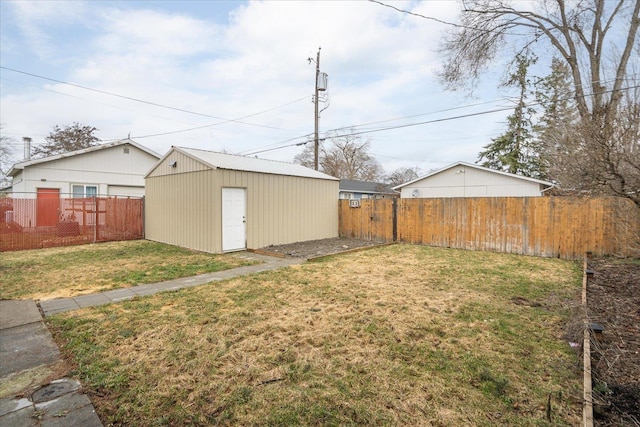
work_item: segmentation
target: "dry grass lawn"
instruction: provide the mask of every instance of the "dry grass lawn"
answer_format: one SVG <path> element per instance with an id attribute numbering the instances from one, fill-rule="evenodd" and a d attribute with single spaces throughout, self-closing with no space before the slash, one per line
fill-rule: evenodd
<path id="1" fill-rule="evenodd" d="M 88 388 L 104 425 L 351 425 L 516 426 L 579 425 L 581 420 L 581 384 L 577 358 L 563 339 L 563 326 L 569 317 L 580 286 L 580 271 L 575 264 L 560 260 L 400 245 L 331 257 L 323 261 L 197 287 L 59 315 L 51 318 L 51 330 L 75 369 L 71 374 L 78 376 Z"/>
<path id="2" fill-rule="evenodd" d="M 150 241 L 139 240 L 137 241 L 113 242 L 67 247 L 0 253 L 0 299 L 25 299 L 44 300 L 81 295 L 146 283 L 152 283 L 232 268 L 250 263 L 232 255 L 214 255 Z"/>

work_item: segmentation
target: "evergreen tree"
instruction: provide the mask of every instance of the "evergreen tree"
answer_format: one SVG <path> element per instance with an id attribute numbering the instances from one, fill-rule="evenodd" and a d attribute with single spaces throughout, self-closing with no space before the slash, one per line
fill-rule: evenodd
<path id="1" fill-rule="evenodd" d="M 546 173 L 546 178 L 567 184 L 567 177 L 566 170 L 571 162 L 567 163 L 568 157 L 577 155 L 576 150 L 585 151 L 576 147 L 580 139 L 575 137 L 579 120 L 573 94 L 570 70 L 564 61 L 558 58 L 552 58 L 551 73 L 547 76 L 537 80 L 536 85 L 535 97 L 542 110 L 542 114 L 533 129 L 536 139 L 541 150 L 541 162 Z"/>
<path id="2" fill-rule="evenodd" d="M 513 113 L 507 119 L 507 130 L 503 134 L 496 138 L 479 153 L 478 161 L 482 161 L 482 166 L 493 169 L 529 177 L 540 178 L 545 174 L 541 163 L 539 142 L 534 139 L 532 117 L 535 112 L 531 107 L 527 106 L 527 98 L 530 82 L 528 75 L 528 67 L 536 62 L 536 58 L 530 54 L 518 54 L 515 61 L 515 70 L 503 85 L 518 88 L 519 94 L 517 103 Z"/>

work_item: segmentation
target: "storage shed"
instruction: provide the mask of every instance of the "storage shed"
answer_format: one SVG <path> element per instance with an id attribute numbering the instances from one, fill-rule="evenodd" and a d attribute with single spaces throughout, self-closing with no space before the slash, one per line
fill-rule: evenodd
<path id="1" fill-rule="evenodd" d="M 212 253 L 219 253 L 334 237 L 338 237 L 338 179 L 300 165 L 189 148 L 173 147 L 146 176 L 145 231 L 147 239 Z"/>
<path id="2" fill-rule="evenodd" d="M 490 169 L 477 165 L 464 162 L 457 162 L 442 169 L 435 171 L 411 181 L 395 187 L 394 190 L 399 190 L 402 198 L 437 198 L 460 197 L 536 197 L 543 196 L 545 192 L 553 187 L 553 183 L 523 176 Z"/>

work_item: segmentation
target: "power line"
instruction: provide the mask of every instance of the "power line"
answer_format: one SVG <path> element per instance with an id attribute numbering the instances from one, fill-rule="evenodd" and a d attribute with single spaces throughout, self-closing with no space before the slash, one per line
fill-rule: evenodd
<path id="1" fill-rule="evenodd" d="M 240 120 L 262 114 L 271 111 L 299 102 L 308 98 L 307 96 L 295 100 L 285 104 L 255 113 L 243 116 L 236 119 L 201 126 L 179 130 L 171 131 L 160 133 L 147 135 L 133 136 L 132 138 L 140 139 L 144 138 L 160 136 L 186 132 L 220 125 L 231 121 L 235 121 Z M 273 129 L 279 129 L 278 127 Z"/>
<path id="2" fill-rule="evenodd" d="M 77 99 L 98 104 L 125 111 L 134 112 L 140 112 L 138 111 L 105 103 L 96 101 L 70 94 L 58 91 L 51 89 L 42 88 L 32 85 L 28 85 L 32 87 L 37 87 L 38 89 L 43 90 L 59 95 Z M 155 114 L 144 112 L 143 114 L 167 120 L 172 120 L 178 122 L 180 121 Z M 27 85 L 26 83 L 14 80 L 8 79 L 4 76 L 3 80 L 12 82 L 17 83 L 23 85 Z"/>
<path id="3" fill-rule="evenodd" d="M 493 32 L 495 29 L 485 29 L 463 25 L 446 21 L 436 18 L 424 15 L 414 12 L 399 8 L 382 2 L 377 0 L 367 0 L 369 1 L 405 14 L 436 22 L 450 26 L 482 32 L 487 33 Z M 502 34 L 511 35 L 522 36 L 526 36 L 530 34 L 518 33 L 513 33 L 505 32 Z"/>
<path id="4" fill-rule="evenodd" d="M 354 132 L 345 133 L 337 136 L 340 137 L 349 136 L 353 136 L 386 131 L 422 125 L 467 118 L 477 116 L 490 114 L 498 112 L 513 110 L 513 107 L 504 107 L 495 109 L 455 116 L 401 125 L 378 128 Z M 306 142 L 290 144 L 268 149 L 255 151 L 248 151 L 246 155 L 251 155 L 299 145 L 303 145 L 311 141 L 306 141 Z M 636 85 L 619 89 L 622 90 L 620 91 L 640 88 L 640 85 Z M 338 128 L 332 129 L 325 132 L 327 133 L 350 128 L 351 127 L 342 127 Z M 540 105 L 540 101 L 526 104 L 528 106 Z M 585 97 L 594 96 L 594 93 L 582 95 Z M 608 90 L 600 93 L 610 93 L 615 90 Z M 297 138 L 292 138 L 289 140 L 292 140 L 305 137 L 305 135 Z M 564 99 L 573 99 L 572 95 Z"/>
<path id="5" fill-rule="evenodd" d="M 424 113 L 408 116 L 365 123 L 363 124 L 345 126 L 332 129 L 326 132 L 335 132 L 346 129 L 354 129 L 360 127 L 376 124 L 400 120 L 444 112 L 467 108 L 497 102 L 497 100 L 487 101 L 455 107 Z M 272 151 L 276 149 L 299 145 L 303 145 L 311 141 L 304 141 L 306 142 L 286 145 L 284 146 L 262 151 L 254 152 L 255 149 L 246 150 L 238 153 L 245 156 L 245 153 L 251 154 L 255 154 L 267 151 Z M 275 145 L 284 143 L 298 139 L 310 137 L 312 134 L 307 134 L 302 136 L 296 137 L 259 147 L 257 149 L 267 148 Z"/>
<path id="6" fill-rule="evenodd" d="M 489 114 L 497 112 L 512 110 L 512 106 L 507 108 L 502 108 L 491 110 L 443 118 L 420 122 L 401 125 L 387 127 L 348 133 L 338 136 L 353 136 L 384 131 L 392 130 L 440 122 Z M 266 152 L 298 145 L 303 145 L 310 141 L 300 143 L 290 144 L 278 147 L 262 150 L 248 152 L 249 155 Z M 330 130 L 326 132 L 332 132 L 336 130 Z M 339 130 L 344 128 L 338 128 Z"/>
<path id="7" fill-rule="evenodd" d="M 120 98 L 136 102 L 185 113 L 194 115 L 222 120 L 223 122 L 218 124 L 232 122 L 252 126 L 281 130 L 284 129 L 275 127 L 244 122 L 233 119 L 228 119 L 220 117 L 179 108 L 165 105 L 153 102 L 118 94 L 113 93 L 72 83 L 59 80 L 31 73 L 2 66 L 0 66 L 0 69 L 4 69 L 10 71 L 50 81 L 75 87 L 90 91 Z"/>
<path id="8" fill-rule="evenodd" d="M 390 119 L 381 120 L 357 125 L 345 126 L 338 128 L 333 129 L 332 131 L 336 131 L 344 129 L 352 129 L 360 127 L 389 122 L 408 119 L 422 116 L 440 113 L 473 107 L 482 105 L 491 104 L 495 103 L 501 100 L 510 100 L 510 98 L 516 98 L 514 97 L 506 97 L 499 100 L 486 101 L 477 103 L 454 107 L 423 113 L 407 116 Z"/>

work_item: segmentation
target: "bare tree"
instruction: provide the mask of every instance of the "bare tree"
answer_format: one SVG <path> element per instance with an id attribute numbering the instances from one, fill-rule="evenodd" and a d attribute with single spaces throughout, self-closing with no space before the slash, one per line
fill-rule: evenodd
<path id="1" fill-rule="evenodd" d="M 56 125 L 53 130 L 45 139 L 47 143 L 34 149 L 34 157 L 45 157 L 91 147 L 99 144 L 100 139 L 93 134 L 99 129 L 94 127 L 82 125 L 75 121 L 72 125 L 68 125 L 62 128 Z"/>
<path id="2" fill-rule="evenodd" d="M 0 187 L 4 187 L 10 184 L 11 180 L 7 175 L 11 167 L 14 163 L 14 151 L 12 146 L 13 142 L 12 138 L 8 137 L 9 136 L 0 135 Z"/>
<path id="3" fill-rule="evenodd" d="M 420 175 L 420 170 L 418 167 L 410 168 L 406 167 L 402 167 L 395 170 L 385 177 L 385 181 L 389 186 L 394 187 L 408 182 L 417 179 Z"/>
<path id="4" fill-rule="evenodd" d="M 625 95 L 620 111 L 613 124 L 613 136 L 609 139 L 598 137 L 602 130 L 592 123 L 577 123 L 571 137 L 563 139 L 563 144 L 558 146 L 550 154 L 553 158 L 550 171 L 565 191 L 612 195 L 629 198 L 640 208 L 640 104 L 637 97 L 634 101 L 631 96 Z"/>
<path id="5" fill-rule="evenodd" d="M 377 181 L 383 176 L 384 172 L 378 161 L 368 153 L 369 145 L 369 141 L 363 140 L 357 135 L 347 134 L 337 134 L 331 137 L 321 143 L 319 151 L 319 162 L 320 170 L 329 175 L 342 179 L 348 179 L 366 181 Z M 314 152 L 312 146 L 306 146 L 302 153 L 295 156 L 294 162 L 298 163 L 311 168 L 314 168 Z"/>
<path id="6" fill-rule="evenodd" d="M 567 2 L 563 0 L 541 0 L 535 3 L 535 10 L 517 9 L 505 0 L 467 0 L 461 18 L 462 24 L 445 39 L 442 50 L 448 57 L 441 77 L 451 88 L 468 81 L 476 82 L 484 69 L 503 47 L 510 46 L 520 51 L 527 47 L 533 51 L 549 49 L 565 60 L 570 69 L 574 85 L 574 96 L 580 116 L 586 120 L 595 115 L 606 117 L 606 122 L 612 122 L 624 92 L 623 86 L 628 64 L 635 42 L 640 21 L 640 2 L 629 0 L 586 0 L 578 2 Z M 604 75 L 604 51 L 613 63 L 614 74 L 607 79 Z"/>
<path id="7" fill-rule="evenodd" d="M 599 174 L 592 183 L 594 190 L 608 189 L 614 194 L 632 196 L 622 183 L 617 162 L 620 146 L 615 139 L 620 132 L 619 113 L 630 105 L 622 102 L 631 85 L 627 79 L 629 62 L 636 44 L 640 22 L 640 0 L 584 0 L 580 1 L 550 0 L 538 0 L 529 8 L 517 6 L 506 0 L 465 0 L 460 24 L 444 39 L 442 50 L 447 57 L 441 76 L 444 83 L 451 88 L 467 85 L 473 87 L 486 67 L 507 48 L 520 52 L 529 49 L 535 52 L 550 52 L 566 63 L 571 77 L 571 90 L 580 122 L 572 142 L 579 144 L 585 153 L 594 152 L 594 158 L 590 159 L 586 155 L 582 160 L 590 164 L 602 161 L 607 162 L 606 173 Z"/>

